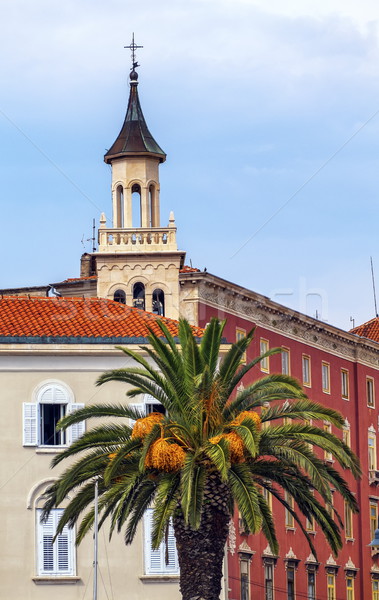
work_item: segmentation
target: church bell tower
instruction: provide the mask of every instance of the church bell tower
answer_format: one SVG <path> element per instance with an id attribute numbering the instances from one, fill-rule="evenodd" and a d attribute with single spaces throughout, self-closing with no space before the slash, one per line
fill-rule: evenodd
<path id="1" fill-rule="evenodd" d="M 161 227 L 160 216 L 160 202 L 159 167 L 166 159 L 166 155 L 150 133 L 143 115 L 138 94 L 138 75 L 136 71 L 138 64 L 135 59 L 136 46 L 133 35 L 132 43 L 129 47 L 132 51 L 132 67 L 130 75 L 130 94 L 125 119 L 119 135 L 104 157 L 105 162 L 111 165 L 112 173 L 112 208 L 113 218 L 111 228 L 107 223 L 103 213 L 100 220 L 98 253 L 95 253 L 98 279 L 97 288 L 97 295 L 175 319 L 179 318 L 179 270 L 183 266 L 185 253 L 177 250 L 176 227 L 173 213 L 171 211 L 167 227 Z"/>

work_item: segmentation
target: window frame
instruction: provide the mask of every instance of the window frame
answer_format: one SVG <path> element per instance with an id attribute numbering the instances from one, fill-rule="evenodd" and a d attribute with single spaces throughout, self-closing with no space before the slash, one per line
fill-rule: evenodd
<path id="1" fill-rule="evenodd" d="M 265 357 L 264 359 L 260 361 L 260 370 L 265 373 L 269 373 L 270 371 L 270 364 L 269 357 Z M 270 341 L 265 338 L 260 338 L 260 355 L 264 354 L 269 351 L 269 342 Z"/>
<path id="2" fill-rule="evenodd" d="M 242 328 L 238 327 L 236 327 L 236 333 L 235 338 L 237 343 L 240 339 L 246 337 L 246 330 Z M 241 361 L 242 363 L 246 364 L 247 360 L 247 355 L 246 351 L 245 351 L 242 356 Z"/>
<path id="3" fill-rule="evenodd" d="M 296 570 L 294 566 L 290 565 L 287 565 L 286 569 L 286 573 L 287 595 L 287 600 L 295 600 L 296 596 L 296 592 L 295 579 L 296 581 L 295 572 Z M 292 579 L 288 576 L 292 573 Z"/>
<path id="4" fill-rule="evenodd" d="M 302 354 L 302 377 L 303 385 L 306 387 L 311 387 L 311 359 L 310 355 L 304 354 Z M 308 379 L 306 381 L 305 375 L 305 371 L 307 370 L 303 367 L 307 364 L 308 375 Z"/>
<path id="5" fill-rule="evenodd" d="M 336 578 L 335 573 L 327 573 L 327 600 L 336 600 Z"/>
<path id="6" fill-rule="evenodd" d="M 36 572 L 38 577 L 45 578 L 60 578 L 75 577 L 76 573 L 75 531 L 67 525 L 64 528 L 62 533 L 58 535 L 56 540 L 52 545 L 52 557 L 53 569 L 44 569 L 45 563 L 49 558 L 46 552 L 47 548 L 44 537 L 54 536 L 60 519 L 65 509 L 60 508 L 52 509 L 46 523 L 41 523 L 41 515 L 44 509 L 36 508 Z M 67 561 L 67 569 L 59 568 L 59 564 L 62 558 Z M 63 543 L 63 557 L 59 555 Z M 67 549 L 67 553 L 64 553 L 64 548 L 65 544 Z M 52 530 L 49 536 L 49 528 Z"/>
<path id="7" fill-rule="evenodd" d="M 307 573 L 307 600 L 316 600 L 316 574 L 315 570 L 308 570 Z M 309 579 L 313 579 L 312 583 Z M 310 585 L 312 585 L 312 589 L 310 589 Z"/>
<path id="8" fill-rule="evenodd" d="M 370 428 L 368 432 L 368 470 L 371 471 L 376 471 L 377 469 L 377 453 L 376 434 L 374 430 L 373 432 L 371 428 Z M 371 446 L 370 441 L 374 442 Z"/>
<path id="9" fill-rule="evenodd" d="M 375 536 L 375 532 L 378 527 L 378 502 L 370 498 L 369 503 L 369 507 L 370 529 L 370 539 L 373 540 Z M 375 512 L 373 514 L 373 508 Z"/>
<path id="10" fill-rule="evenodd" d="M 60 432 L 57 436 L 58 443 L 41 443 L 44 441 L 43 430 L 43 406 L 57 406 L 64 407 L 64 414 L 68 414 L 76 411 L 86 406 L 82 403 L 76 403 L 71 389 L 61 381 L 53 380 L 42 382 L 33 393 L 33 402 L 23 402 L 23 414 L 22 418 L 23 426 L 23 436 L 22 443 L 24 447 L 35 447 L 43 449 L 56 449 L 65 448 L 78 439 L 85 432 L 85 421 L 70 426 L 65 432 Z"/>
<path id="11" fill-rule="evenodd" d="M 290 375 L 291 373 L 290 358 L 290 349 L 286 347 L 282 347 L 281 352 L 281 370 L 282 374 L 286 375 Z M 286 355 L 286 359 L 287 363 L 288 364 L 284 365 L 283 359 Z M 285 369 L 284 367 L 286 367 L 286 371 Z"/>
<path id="12" fill-rule="evenodd" d="M 346 600 L 355 600 L 354 581 L 354 577 L 347 575 L 346 578 Z M 348 584 L 350 583 L 351 585 Z"/>
<path id="13" fill-rule="evenodd" d="M 321 364 L 322 384 L 322 389 L 323 393 L 331 394 L 330 375 L 330 363 L 326 361 L 323 360 Z"/>
<path id="14" fill-rule="evenodd" d="M 145 512 L 143 518 L 143 534 L 144 556 L 144 571 L 145 575 L 165 576 L 170 575 L 174 576 L 179 574 L 179 565 L 174 532 L 172 522 L 170 522 L 168 534 L 168 543 L 170 549 L 170 543 L 173 544 L 171 552 L 173 552 L 173 563 L 166 566 L 165 557 L 166 550 L 165 545 L 165 540 L 163 540 L 157 550 L 153 550 L 151 544 L 152 518 L 153 508 L 148 508 Z M 151 566 L 155 559 L 158 565 L 157 567 Z"/>
<path id="15" fill-rule="evenodd" d="M 367 406 L 370 408 L 375 408 L 375 385 L 374 378 L 370 376 L 366 376 L 366 394 Z"/>
<path id="16" fill-rule="evenodd" d="M 372 591 L 372 600 L 379 600 L 379 580 L 377 579 L 372 579 L 372 587 L 371 585 Z"/>
<path id="17" fill-rule="evenodd" d="M 326 450 L 324 450 L 324 460 L 329 462 L 333 462 L 333 454 L 330 452 Z M 324 431 L 329 433 L 332 434 L 332 426 L 330 422 L 326 421 L 324 421 L 323 428 Z"/>
<path id="18" fill-rule="evenodd" d="M 295 522 L 293 514 L 286 508 L 285 509 L 285 526 L 287 530 L 293 530 L 295 527 Z M 286 491 L 285 490 L 284 497 L 284 498 L 288 505 L 293 509 L 294 507 L 294 500 L 292 496 Z"/>
<path id="19" fill-rule="evenodd" d="M 350 390 L 349 373 L 348 369 L 344 368 L 341 368 L 341 393 L 342 399 L 347 400 L 351 399 L 350 398 Z"/>
<path id="20" fill-rule="evenodd" d="M 272 562 L 264 562 L 264 600 L 274 600 L 275 595 L 274 582 L 274 566 Z"/>
<path id="21" fill-rule="evenodd" d="M 346 540 L 352 540 L 354 539 L 353 528 L 353 516 L 352 511 L 350 507 L 347 503 L 348 502 L 344 502 L 344 519 L 345 523 L 344 524 L 345 536 Z"/>

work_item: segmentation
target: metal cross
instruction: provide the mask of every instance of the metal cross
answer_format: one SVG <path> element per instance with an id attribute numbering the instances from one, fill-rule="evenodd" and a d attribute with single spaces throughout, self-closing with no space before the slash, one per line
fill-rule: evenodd
<path id="1" fill-rule="evenodd" d="M 135 50 L 141 48 L 143 48 L 143 46 L 138 46 L 140 45 L 135 44 L 134 37 L 134 32 L 133 32 L 132 36 L 132 40 L 131 45 L 123 47 L 130 49 L 132 53 L 131 55 L 132 61 L 132 65 L 131 70 L 133 70 L 137 67 L 139 66 L 137 61 L 136 60 Z"/>

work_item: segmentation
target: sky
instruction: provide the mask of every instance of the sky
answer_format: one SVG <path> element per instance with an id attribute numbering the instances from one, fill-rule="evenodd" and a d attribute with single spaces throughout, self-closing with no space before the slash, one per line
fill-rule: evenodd
<path id="1" fill-rule="evenodd" d="M 102 158 L 117 136 L 123 121 L 128 97 L 129 49 L 132 33 L 142 49 L 138 50 L 140 101 L 151 133 L 168 155 L 160 169 L 162 225 L 167 224 L 170 210 L 175 212 L 180 249 L 187 251 L 187 262 L 346 330 L 375 316 L 370 260 L 372 255 L 375 276 L 379 287 L 378 208 L 379 152 L 379 14 L 377 0 L 331 0 L 319 2 L 312 0 L 157 0 L 64 0 L 1 0 L 0 71 L 0 186 L 2 253 L 0 288 L 48 284 L 79 275 L 80 254 L 91 250 L 92 218 L 98 221 L 102 211 L 111 219 L 110 168 Z"/>

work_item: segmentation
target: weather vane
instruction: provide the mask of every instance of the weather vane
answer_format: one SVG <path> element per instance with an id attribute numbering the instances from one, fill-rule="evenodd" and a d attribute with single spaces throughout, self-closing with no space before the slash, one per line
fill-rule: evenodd
<path id="1" fill-rule="evenodd" d="M 128 46 L 123 47 L 131 50 L 131 54 L 132 64 L 131 71 L 134 71 L 139 65 L 137 61 L 136 62 L 136 57 L 135 50 L 143 47 L 136 44 L 134 40 L 134 33 L 133 31 L 132 37 L 132 41 L 130 45 Z"/>

